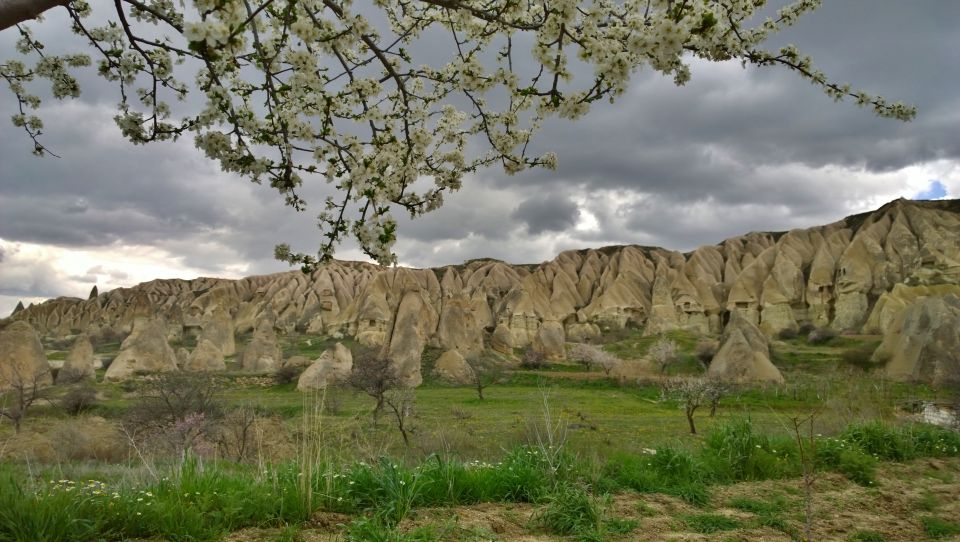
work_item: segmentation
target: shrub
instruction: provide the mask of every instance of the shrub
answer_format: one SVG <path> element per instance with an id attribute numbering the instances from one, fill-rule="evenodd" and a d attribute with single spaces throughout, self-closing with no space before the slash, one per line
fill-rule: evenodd
<path id="1" fill-rule="evenodd" d="M 933 516 L 926 516 L 919 519 L 924 531 L 929 538 L 938 539 L 960 535 L 960 524 L 941 519 Z"/>
<path id="2" fill-rule="evenodd" d="M 798 467 L 791 459 L 795 454 L 795 448 L 792 442 L 784 440 L 776 442 L 765 436 L 756 434 L 749 419 L 740 419 L 718 425 L 706 438 L 701 453 L 702 460 L 713 479 L 723 482 L 731 482 L 777 478 L 796 473 Z"/>
<path id="3" fill-rule="evenodd" d="M 851 535 L 848 540 L 851 542 L 886 542 L 885 536 L 875 531 L 865 530 L 860 530 Z"/>
<path id="4" fill-rule="evenodd" d="M 828 343 L 837 336 L 836 332 L 828 328 L 816 328 L 807 334 L 807 342 L 812 345 L 823 345 Z"/>
<path id="5" fill-rule="evenodd" d="M 553 534 L 566 535 L 578 534 L 593 531 L 599 531 L 602 526 L 602 512 L 600 506 L 583 488 L 566 485 L 562 485 L 547 497 L 547 504 L 534 518 L 535 522 Z"/>
<path id="6" fill-rule="evenodd" d="M 629 489 L 643 493 L 661 493 L 675 496 L 693 505 L 701 506 L 709 503 L 710 493 L 701 468 L 689 453 L 664 446 L 646 455 L 619 454 L 612 457 L 601 469 L 601 476 L 597 483 L 598 489 L 606 491 Z"/>
<path id="7" fill-rule="evenodd" d="M 872 369 L 875 365 L 871 358 L 876 346 L 870 345 L 863 345 L 856 348 L 844 351 L 841 355 L 841 359 L 844 364 L 858 368 L 864 371 Z"/>
<path id="8" fill-rule="evenodd" d="M 293 365 L 285 365 L 276 370 L 274 377 L 277 384 L 282 385 L 289 384 L 297 380 L 305 368 L 301 366 Z"/>
<path id="9" fill-rule="evenodd" d="M 716 354 L 719 345 L 714 341 L 705 339 L 698 342 L 696 346 L 694 355 L 704 368 L 708 367 L 713 358 Z"/>
<path id="10" fill-rule="evenodd" d="M 866 453 L 885 460 L 902 461 L 914 458 L 915 452 L 912 439 L 899 430 L 880 421 L 874 421 L 861 424 L 855 424 L 846 428 L 842 434 L 842 438 L 847 442 L 856 444 Z"/>
<path id="11" fill-rule="evenodd" d="M 875 473 L 877 462 L 875 458 L 867 454 L 856 444 L 847 443 L 839 439 L 828 438 L 818 441 L 815 460 L 818 468 L 832 470 L 839 472 L 855 483 L 865 486 L 875 485 Z"/>
<path id="12" fill-rule="evenodd" d="M 521 361 L 521 367 L 528 369 L 542 369 L 546 367 L 547 363 L 544 354 L 536 350 L 531 346 L 529 346 L 524 349 Z"/>
<path id="13" fill-rule="evenodd" d="M 807 322 L 800 325 L 798 329 L 798 335 L 803 336 L 807 336 L 817 328 L 811 323 Z"/>
<path id="14" fill-rule="evenodd" d="M 960 456 L 960 432 L 927 424 L 917 424 L 909 426 L 902 430 L 912 444 L 916 455 L 931 457 L 953 457 Z"/>
<path id="15" fill-rule="evenodd" d="M 60 398 L 59 403 L 60 408 L 70 415 L 76 415 L 90 408 L 95 404 L 97 394 L 95 389 L 91 385 L 87 384 L 72 387 Z"/>
<path id="16" fill-rule="evenodd" d="M 116 356 L 105 356 L 101 357 L 101 366 L 103 370 L 107 370 L 115 359 L 116 359 Z"/>
<path id="17" fill-rule="evenodd" d="M 152 444 L 147 448 L 181 455 L 189 449 L 199 453 L 213 450 L 218 431 L 217 424 L 223 413 L 221 391 L 215 380 L 209 375 L 202 373 L 167 372 L 158 374 L 142 382 L 137 390 L 137 403 L 128 411 L 123 423 L 124 431 L 134 439 Z"/>
<path id="18" fill-rule="evenodd" d="M 789 340 L 796 339 L 799 334 L 797 330 L 792 328 L 786 328 L 781 330 L 777 334 L 777 338 L 781 340 Z"/>
<path id="19" fill-rule="evenodd" d="M 683 521 L 689 529 L 702 534 L 710 534 L 718 532 L 737 529 L 742 527 L 742 523 L 736 519 L 716 514 L 689 514 L 682 516 Z"/>

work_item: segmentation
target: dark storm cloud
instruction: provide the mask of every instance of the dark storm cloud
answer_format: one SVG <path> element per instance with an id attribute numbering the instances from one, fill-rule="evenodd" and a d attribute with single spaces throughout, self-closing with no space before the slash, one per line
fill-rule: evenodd
<path id="1" fill-rule="evenodd" d="M 549 259 L 559 250 L 618 243 L 638 243 L 686 250 L 752 230 L 778 230 L 822 224 L 862 209 L 865 201 L 897 191 L 898 178 L 882 176 L 925 161 L 960 159 L 960 78 L 955 57 L 960 38 L 954 27 L 960 16 L 960 4 L 952 0 L 907 3 L 894 0 L 851 0 L 828 3 L 772 43 L 796 43 L 828 74 L 866 90 L 919 105 L 918 119 L 908 124 L 879 118 L 849 103 L 837 104 L 794 75 L 778 69 L 741 69 L 738 64 L 693 63 L 693 81 L 680 89 L 656 74 L 641 72 L 616 104 L 599 104 L 583 120 L 549 120 L 534 146 L 536 151 L 555 151 L 560 159 L 557 171 L 529 171 L 510 177 L 493 168 L 466 177 L 463 191 L 447 195 L 443 208 L 412 221 L 397 210 L 401 238 L 395 248 L 402 263 L 424 266 L 452 264 L 483 255 L 522 263 Z M 88 71 L 80 77 L 84 92 L 80 102 L 48 102 L 41 113 L 47 124 L 43 141 L 64 158 L 37 159 L 29 154 L 29 141 L 7 122 L 16 104 L 5 94 L 0 103 L 0 239 L 62 247 L 151 246 L 163 249 L 187 267 L 215 276 L 246 265 L 245 273 L 267 273 L 287 268 L 271 259 L 275 243 L 288 241 L 296 250 L 314 253 L 321 242 L 314 219 L 330 186 L 310 180 L 302 191 L 310 204 L 306 213 L 294 213 L 273 190 L 222 173 L 187 141 L 135 147 L 124 141 L 112 121 L 117 90 Z M 11 264 L 0 248 L 0 296 L 48 296 L 64 294 L 63 277 L 41 260 Z M 76 41 L 60 32 L 64 25 L 45 24 L 36 27 L 51 48 Z M 102 271 L 121 281 L 122 269 L 73 270 L 80 283 Z M 346 243 L 337 253 L 343 259 L 363 258 L 353 243 Z M 12 51 L 13 34 L 0 32 L 0 51 Z M 443 51 L 429 50 L 428 62 Z M 26 269 L 36 264 L 36 280 Z M 940 178 L 948 189 L 955 181 Z"/>
<path id="2" fill-rule="evenodd" d="M 557 194 L 546 194 L 548 195 L 533 196 L 526 199 L 518 206 L 512 217 L 524 223 L 529 233 L 534 235 L 549 231 L 562 231 L 576 224 L 578 213 L 577 205 L 568 198 Z"/>

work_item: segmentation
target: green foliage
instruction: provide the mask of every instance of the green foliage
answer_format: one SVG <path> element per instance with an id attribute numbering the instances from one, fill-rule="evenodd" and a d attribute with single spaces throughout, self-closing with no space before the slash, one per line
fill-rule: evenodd
<path id="1" fill-rule="evenodd" d="M 408 532 L 402 532 L 394 526 L 387 524 L 378 516 L 372 517 L 361 517 L 351 523 L 348 529 L 347 538 L 350 542 L 433 542 L 443 539 L 434 526 L 422 526 Z"/>
<path id="2" fill-rule="evenodd" d="M 940 539 L 960 535 L 960 524 L 933 516 L 925 516 L 920 518 L 921 524 L 926 535 L 933 539 Z"/>
<path id="3" fill-rule="evenodd" d="M 954 431 L 928 424 L 914 424 L 901 429 L 906 438 L 913 446 L 914 455 L 918 457 L 955 457 L 960 456 L 960 432 Z"/>
<path id="4" fill-rule="evenodd" d="M 708 534 L 737 529 L 744 525 L 737 519 L 715 514 L 687 514 L 681 518 L 689 529 L 702 534 Z"/>
<path id="5" fill-rule="evenodd" d="M 909 436 L 892 426 L 879 421 L 873 421 L 865 423 L 852 425 L 846 428 L 841 437 L 846 442 L 858 445 L 864 452 L 880 459 L 896 461 L 903 461 L 916 457 L 913 443 Z"/>
<path id="6" fill-rule="evenodd" d="M 861 530 L 856 532 L 847 539 L 851 542 L 886 542 L 885 536 L 875 531 L 865 530 Z"/>
<path id="7" fill-rule="evenodd" d="M 867 454 L 855 443 L 849 443 L 839 439 L 828 438 L 817 442 L 816 455 L 815 461 L 818 468 L 828 470 L 838 471 L 852 481 L 861 485 L 870 486 L 875 484 L 875 474 L 877 463 L 877 459 Z"/>
<path id="8" fill-rule="evenodd" d="M 780 478 L 798 474 L 795 444 L 787 439 L 775 439 L 755 433 L 752 422 L 748 419 L 736 419 L 716 427 L 706 438 L 702 452 L 702 459 L 712 478 L 721 482 L 731 482 Z"/>
<path id="9" fill-rule="evenodd" d="M 790 503 L 783 495 L 777 495 L 763 500 L 753 499 L 745 497 L 738 497 L 730 500 L 728 505 L 732 508 L 758 515 L 771 515 L 780 513 L 789 509 Z"/>
<path id="10" fill-rule="evenodd" d="M 611 491 L 628 489 L 644 493 L 661 493 L 675 496 L 695 505 L 702 506 L 708 502 L 710 496 L 709 489 L 703 478 L 703 473 L 696 463 L 692 455 L 687 452 L 667 447 L 656 449 L 656 454 L 633 455 L 629 454 L 616 454 L 603 467 L 598 485 L 601 489 Z"/>
<path id="11" fill-rule="evenodd" d="M 560 485 L 546 497 L 546 506 L 535 515 L 534 522 L 552 534 L 569 535 L 600 531 L 602 527 L 602 510 L 594 498 L 583 488 L 570 485 Z"/>
<path id="12" fill-rule="evenodd" d="M 809 332 L 807 339 L 808 344 L 818 346 L 827 344 L 834 340 L 837 336 L 836 332 L 828 328 L 818 328 Z"/>

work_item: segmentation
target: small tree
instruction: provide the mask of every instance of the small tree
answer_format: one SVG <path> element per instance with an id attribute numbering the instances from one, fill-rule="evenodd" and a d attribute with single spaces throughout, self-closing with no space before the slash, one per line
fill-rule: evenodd
<path id="1" fill-rule="evenodd" d="M 730 388 L 726 383 L 716 380 L 708 380 L 707 383 L 705 392 L 710 411 L 708 416 L 714 417 L 720 402 L 722 398 L 729 394 Z"/>
<path id="2" fill-rule="evenodd" d="M 583 343 L 578 343 L 570 350 L 570 358 L 584 365 L 589 370 L 595 367 L 600 369 L 608 376 L 615 366 L 620 362 L 616 357 L 596 346 Z"/>
<path id="3" fill-rule="evenodd" d="M 373 413 L 375 418 L 384 409 L 386 393 L 390 390 L 401 388 L 401 380 L 394 369 L 392 361 L 388 357 L 380 356 L 371 350 L 361 350 L 354 357 L 352 370 L 346 381 L 347 385 L 355 390 L 365 393 L 377 402 Z"/>
<path id="4" fill-rule="evenodd" d="M 504 377 L 504 373 L 503 366 L 494 359 L 481 355 L 481 356 L 465 360 L 472 370 L 472 384 L 476 391 L 480 400 L 484 400 L 483 390 L 488 387 L 501 382 Z"/>
<path id="5" fill-rule="evenodd" d="M 258 418 L 256 408 L 245 406 L 229 411 L 224 417 L 217 435 L 217 445 L 223 456 L 229 457 L 238 462 L 248 459 L 254 447 L 254 428 Z"/>
<path id="6" fill-rule="evenodd" d="M 691 434 L 697 434 L 694 418 L 694 414 L 696 410 L 708 401 L 708 396 L 707 391 L 709 387 L 709 381 L 701 378 L 694 378 L 679 381 L 672 387 L 672 394 L 680 403 L 685 413 L 689 426 Z"/>
<path id="7" fill-rule="evenodd" d="M 805 416 L 798 416 L 790 418 L 791 427 L 798 447 L 799 459 L 801 464 L 804 493 L 804 540 L 808 542 L 814 540 L 812 535 L 814 515 L 813 508 L 813 493 L 817 476 L 816 465 L 816 454 L 817 442 L 814 429 L 815 421 L 820 412 L 819 408 L 814 410 Z"/>
<path id="8" fill-rule="evenodd" d="M 10 418 L 14 425 L 15 433 L 20 434 L 22 423 L 29 408 L 39 400 L 46 397 L 46 388 L 51 379 L 49 369 L 37 371 L 15 364 L 9 374 L 8 388 L 0 392 L 0 417 Z"/>
<path id="9" fill-rule="evenodd" d="M 661 336 L 652 344 L 648 350 L 648 354 L 651 359 L 657 366 L 661 374 L 665 373 L 668 367 L 677 361 L 679 352 L 679 347 L 675 341 L 667 337 Z"/>

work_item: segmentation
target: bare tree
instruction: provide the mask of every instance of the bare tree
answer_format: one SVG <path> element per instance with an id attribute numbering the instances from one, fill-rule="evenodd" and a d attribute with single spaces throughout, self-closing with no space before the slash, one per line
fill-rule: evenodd
<path id="1" fill-rule="evenodd" d="M 817 441 L 814 431 L 815 420 L 821 410 L 817 409 L 804 416 L 797 416 L 790 418 L 791 428 L 798 446 L 799 458 L 801 463 L 805 505 L 804 514 L 804 540 L 808 542 L 814 540 L 812 536 L 813 524 L 813 493 L 817 475 L 815 466 L 816 450 Z"/>
<path id="2" fill-rule="evenodd" d="M 501 382 L 504 377 L 505 373 L 502 365 L 495 360 L 488 356 L 483 355 L 476 357 L 465 360 L 472 370 L 472 384 L 476 391 L 480 400 L 484 400 L 483 391 L 487 387 Z"/>
<path id="3" fill-rule="evenodd" d="M 8 374 L 7 388 L 0 392 L 0 417 L 7 417 L 13 422 L 15 433 L 20 434 L 22 423 L 29 408 L 39 400 L 46 397 L 46 389 L 51 380 L 49 369 L 37 371 L 33 370 L 21 370 L 20 366 L 15 364 L 12 371 Z"/>
<path id="4" fill-rule="evenodd" d="M 723 382 L 716 380 L 708 380 L 705 391 L 706 395 L 706 399 L 709 404 L 710 411 L 709 413 L 710 417 L 714 417 L 715 415 L 721 399 L 729 394 L 731 390 L 730 386 Z"/>
<path id="5" fill-rule="evenodd" d="M 223 456 L 229 457 L 238 462 L 248 459 L 251 451 L 254 447 L 254 427 L 258 419 L 257 412 L 255 408 L 245 406 L 231 410 L 224 417 L 217 435 L 217 444 Z"/>
<path id="6" fill-rule="evenodd" d="M 383 397 L 384 403 L 390 410 L 394 417 L 399 432 L 400 432 L 406 447 L 410 446 L 409 434 L 413 432 L 408 421 L 412 416 L 415 396 L 414 389 L 394 389 L 386 390 Z"/>
<path id="7" fill-rule="evenodd" d="M 374 417 L 384 410 L 385 398 L 388 391 L 402 387 L 402 383 L 394 368 L 392 361 L 387 357 L 378 355 L 372 350 L 361 350 L 355 354 L 351 373 L 347 378 L 346 382 L 349 387 L 366 394 L 376 401 L 374 412 Z"/>
<path id="8" fill-rule="evenodd" d="M 158 374 L 143 382 L 137 393 L 137 403 L 127 414 L 123 422 L 124 430 L 131 440 L 152 441 L 156 446 L 180 453 L 201 447 L 206 450 L 216 441 L 219 421 L 223 415 L 222 390 L 212 376 L 199 373 L 168 372 Z"/>
<path id="9" fill-rule="evenodd" d="M 578 343 L 570 350 L 570 357 L 576 361 L 582 364 L 589 370 L 595 367 L 601 369 L 607 376 L 615 368 L 619 361 L 616 357 L 596 346 L 583 343 Z"/>
<path id="10" fill-rule="evenodd" d="M 665 373 L 668 367 L 678 360 L 679 348 L 675 341 L 667 337 L 661 336 L 650 347 L 647 352 L 652 361 L 658 366 L 661 374 Z"/>

